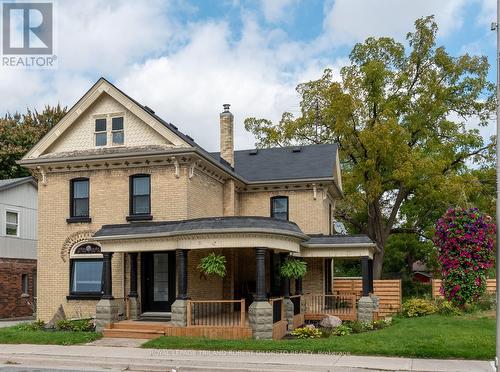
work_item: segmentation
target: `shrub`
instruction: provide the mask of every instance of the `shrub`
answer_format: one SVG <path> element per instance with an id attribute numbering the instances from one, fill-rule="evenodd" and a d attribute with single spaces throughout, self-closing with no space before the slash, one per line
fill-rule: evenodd
<path id="1" fill-rule="evenodd" d="M 199 264 L 197 267 L 203 274 L 208 276 L 212 274 L 220 276 L 221 278 L 225 277 L 226 273 L 226 259 L 224 255 L 212 252 L 206 256 L 201 259 Z"/>
<path id="2" fill-rule="evenodd" d="M 484 311 L 492 310 L 496 309 L 496 298 L 495 294 L 484 293 L 476 302 L 476 304 L 479 310 Z"/>
<path id="3" fill-rule="evenodd" d="M 297 328 L 290 333 L 294 336 L 295 336 L 300 339 L 311 339 L 318 338 L 322 336 L 322 331 L 312 325 L 307 325 L 307 326 L 299 328 Z"/>
<path id="4" fill-rule="evenodd" d="M 495 226 L 491 221 L 491 217 L 479 212 L 477 208 L 471 209 L 449 209 L 437 223 L 434 241 L 439 250 L 439 260 L 441 264 L 441 272 L 443 280 L 441 291 L 446 299 L 456 305 L 462 307 L 475 301 L 485 292 L 487 272 L 493 266 Z"/>
<path id="5" fill-rule="evenodd" d="M 350 327 L 353 334 L 354 333 L 361 333 L 365 331 L 365 329 L 362 322 L 355 320 L 357 321 L 344 322 L 344 324 Z"/>
<path id="6" fill-rule="evenodd" d="M 347 324 L 343 324 L 339 326 L 332 332 L 337 336 L 344 336 L 349 335 L 352 333 L 352 329 Z"/>
<path id="7" fill-rule="evenodd" d="M 437 312 L 437 306 L 429 300 L 422 299 L 416 298 L 411 299 L 407 300 L 403 303 L 403 315 L 407 317 L 416 317 L 428 315 L 432 314 Z"/>
<path id="8" fill-rule="evenodd" d="M 56 322 L 56 329 L 59 330 L 64 331 L 85 332 L 89 332 L 94 330 L 94 325 L 90 319 L 79 319 L 77 320 L 60 320 Z"/>
<path id="9" fill-rule="evenodd" d="M 438 308 L 438 312 L 440 315 L 457 316 L 461 315 L 462 314 L 461 310 L 452 303 L 446 300 L 439 303 Z"/>
<path id="10" fill-rule="evenodd" d="M 42 330 L 44 329 L 46 324 L 45 323 L 43 320 L 38 320 L 33 322 L 20 324 L 18 327 L 18 329 L 26 331 L 37 331 Z"/>

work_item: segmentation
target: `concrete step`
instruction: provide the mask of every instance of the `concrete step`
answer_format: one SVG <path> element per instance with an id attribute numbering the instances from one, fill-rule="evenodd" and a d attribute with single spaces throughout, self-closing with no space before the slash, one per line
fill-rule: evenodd
<path id="1" fill-rule="evenodd" d="M 103 337 L 126 338 L 151 339 L 157 338 L 165 335 L 164 331 L 149 329 L 121 329 L 109 328 L 103 330 Z"/>

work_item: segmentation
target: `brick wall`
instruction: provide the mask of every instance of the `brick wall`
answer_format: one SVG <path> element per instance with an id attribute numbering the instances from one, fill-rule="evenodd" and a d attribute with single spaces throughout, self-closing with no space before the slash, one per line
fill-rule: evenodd
<path id="1" fill-rule="evenodd" d="M 20 259 L 0 258 L 0 318 L 6 318 L 25 317 L 33 315 L 33 302 L 34 276 L 36 272 L 36 260 Z M 27 296 L 22 291 L 22 274 L 28 275 L 28 291 Z"/>

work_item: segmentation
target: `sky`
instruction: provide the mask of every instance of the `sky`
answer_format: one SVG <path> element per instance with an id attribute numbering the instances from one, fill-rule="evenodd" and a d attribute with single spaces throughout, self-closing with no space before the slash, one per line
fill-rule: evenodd
<path id="1" fill-rule="evenodd" d="M 388 36 L 404 43 L 406 33 L 413 30 L 414 21 L 420 17 L 433 14 L 439 26 L 438 45 L 443 45 L 453 56 L 467 53 L 488 56 L 491 66 L 495 66 L 495 33 L 490 30 L 490 23 L 495 20 L 496 0 L 254 0 L 130 1 L 118 0 L 55 0 L 54 20 L 58 66 L 52 70 L 37 70 L 0 68 L 0 113 L 24 111 L 28 108 L 41 110 L 45 104 L 71 107 L 102 75 L 133 98 L 150 107 L 164 119 L 175 124 L 209 151 L 217 151 L 219 144 L 219 114 L 224 103 L 230 103 L 235 119 L 235 145 L 237 149 L 254 148 L 254 138 L 244 130 L 243 122 L 246 117 L 259 117 L 278 121 L 284 111 L 298 113 L 299 98 L 295 90 L 296 84 L 319 78 L 325 68 L 332 68 L 337 77 L 340 68 L 348 63 L 348 55 L 354 45 L 370 36 Z M 495 132 L 493 126 L 480 130 L 486 138 Z M 489 78 L 495 82 L 495 70 L 491 69 Z"/>

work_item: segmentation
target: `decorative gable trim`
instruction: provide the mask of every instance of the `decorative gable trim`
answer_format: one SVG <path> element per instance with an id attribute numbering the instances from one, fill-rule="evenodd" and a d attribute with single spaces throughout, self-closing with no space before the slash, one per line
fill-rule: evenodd
<path id="1" fill-rule="evenodd" d="M 190 145 L 155 118 L 143 107 L 122 92 L 112 84 L 103 78 L 100 78 L 94 85 L 68 112 L 31 150 L 27 153 L 23 159 L 31 159 L 36 158 L 44 153 L 78 118 L 84 112 L 103 94 L 106 93 L 118 102 L 171 143 L 176 147 L 192 147 Z"/>

